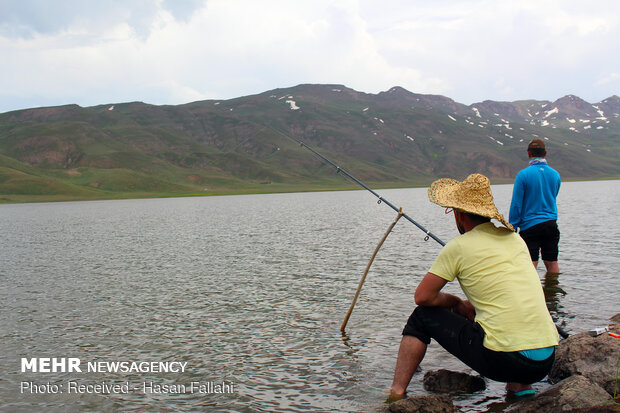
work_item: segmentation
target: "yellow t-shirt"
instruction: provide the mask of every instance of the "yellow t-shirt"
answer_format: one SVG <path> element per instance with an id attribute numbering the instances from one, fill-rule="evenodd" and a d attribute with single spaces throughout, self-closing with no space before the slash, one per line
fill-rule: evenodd
<path id="1" fill-rule="evenodd" d="M 533 266 L 526 244 L 518 234 L 502 227 L 497 227 L 490 222 L 478 225 L 473 229 L 451 240 L 442 250 L 429 271 L 434 274 L 451 282 L 457 277 L 463 291 L 476 310 L 475 321 L 481 325 L 485 332 L 484 346 L 490 350 L 507 352 L 550 347 L 558 344 L 558 333 L 546 306 L 544 295 L 538 274 Z"/>

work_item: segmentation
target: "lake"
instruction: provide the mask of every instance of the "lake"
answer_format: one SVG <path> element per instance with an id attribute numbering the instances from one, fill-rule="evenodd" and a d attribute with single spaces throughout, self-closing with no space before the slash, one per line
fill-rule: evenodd
<path id="1" fill-rule="evenodd" d="M 372 252 L 397 214 L 366 191 L 335 192 L 1 205 L 0 296 L 2 305 L 0 369 L 1 411 L 227 411 L 250 412 L 374 411 L 381 407 L 392 377 L 401 331 L 413 307 L 413 292 L 441 248 L 439 244 L 402 218 L 377 255 L 344 335 L 339 329 Z M 609 317 L 618 312 L 620 227 L 614 207 L 620 204 L 620 181 L 564 182 L 558 198 L 561 276 L 546 280 L 543 267 L 539 272 L 553 319 L 570 334 L 606 324 Z M 446 242 L 457 234 L 452 217 L 444 216 L 444 209 L 428 202 L 425 188 L 384 190 L 377 192 Z M 455 399 L 455 404 L 473 411 L 495 411 L 504 401 L 503 384 L 488 382 L 487 390 Z M 472 372 L 433 342 L 422 364 L 423 371 L 442 368 Z M 507 217 L 512 185 L 492 186 L 498 209 Z M 415 375 L 408 394 L 424 394 L 421 372 Z M 81 372 L 68 370 L 69 358 L 78 359 Z M 445 290 L 463 297 L 456 283 L 449 283 Z M 44 358 L 56 358 L 56 365 L 47 363 Z M 543 381 L 534 387 L 541 389 L 549 385 Z"/>

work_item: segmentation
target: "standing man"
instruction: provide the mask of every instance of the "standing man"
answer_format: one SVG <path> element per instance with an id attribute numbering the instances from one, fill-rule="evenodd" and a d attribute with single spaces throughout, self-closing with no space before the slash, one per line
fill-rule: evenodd
<path id="1" fill-rule="evenodd" d="M 440 206 L 453 209 L 457 228 L 461 235 L 454 238 L 443 247 L 433 265 L 417 287 L 414 297 L 417 306 L 411 315 L 403 331 L 390 396 L 392 400 L 404 397 L 406 389 L 432 338 L 444 348 L 483 376 L 495 381 L 506 382 L 506 390 L 519 396 L 534 393 L 531 384 L 543 379 L 551 369 L 558 340 L 558 333 L 547 309 L 538 274 L 532 266 L 526 244 L 498 211 L 494 203 L 488 178 L 480 174 L 473 174 L 461 182 L 450 179 L 441 179 L 433 183 L 428 191 L 429 199 Z M 467 300 L 439 291 L 449 282 L 457 278 Z M 505 226 L 499 228 L 489 221 L 495 218 Z"/>
<path id="2" fill-rule="evenodd" d="M 557 208 L 556 199 L 562 182 L 559 173 L 547 164 L 545 143 L 539 139 L 534 139 L 528 144 L 529 167 L 522 170 L 516 175 L 509 215 L 509 221 L 512 226 L 520 229 L 520 234 L 527 244 L 534 267 L 537 267 L 540 252 L 545 266 L 548 273 L 559 274 L 558 255 L 558 247 L 560 235 L 557 224 Z"/>

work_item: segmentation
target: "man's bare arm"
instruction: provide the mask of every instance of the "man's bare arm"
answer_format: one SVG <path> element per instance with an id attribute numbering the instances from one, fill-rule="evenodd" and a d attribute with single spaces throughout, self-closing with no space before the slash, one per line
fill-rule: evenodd
<path id="1" fill-rule="evenodd" d="M 456 296 L 451 294 L 440 292 L 448 281 L 432 273 L 428 272 L 418 286 L 415 292 L 414 298 L 417 305 L 443 307 L 462 315 L 471 320 L 474 319 L 475 312 L 473 307 L 469 301 L 463 300 Z"/>

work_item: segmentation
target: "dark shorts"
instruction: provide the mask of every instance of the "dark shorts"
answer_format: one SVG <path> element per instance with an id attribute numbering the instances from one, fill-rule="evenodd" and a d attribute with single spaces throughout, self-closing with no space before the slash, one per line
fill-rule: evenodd
<path id="1" fill-rule="evenodd" d="M 530 384 L 540 381 L 550 372 L 555 356 L 555 352 L 547 359 L 540 361 L 531 360 L 517 352 L 499 352 L 490 350 L 483 346 L 483 342 L 485 334 L 481 326 L 457 314 L 440 307 L 430 307 L 418 306 L 411 315 L 403 331 L 403 335 L 414 336 L 428 345 L 431 338 L 436 340 L 441 346 L 460 360 L 483 376 L 495 381 L 504 382 L 514 382 L 524 384 Z"/>
<path id="2" fill-rule="evenodd" d="M 555 219 L 550 221 L 543 222 L 520 232 L 520 234 L 526 243 L 528 247 L 532 261 L 538 261 L 539 257 L 539 250 L 540 250 L 543 261 L 558 261 L 558 246 L 560 237 L 560 233 Z"/>

